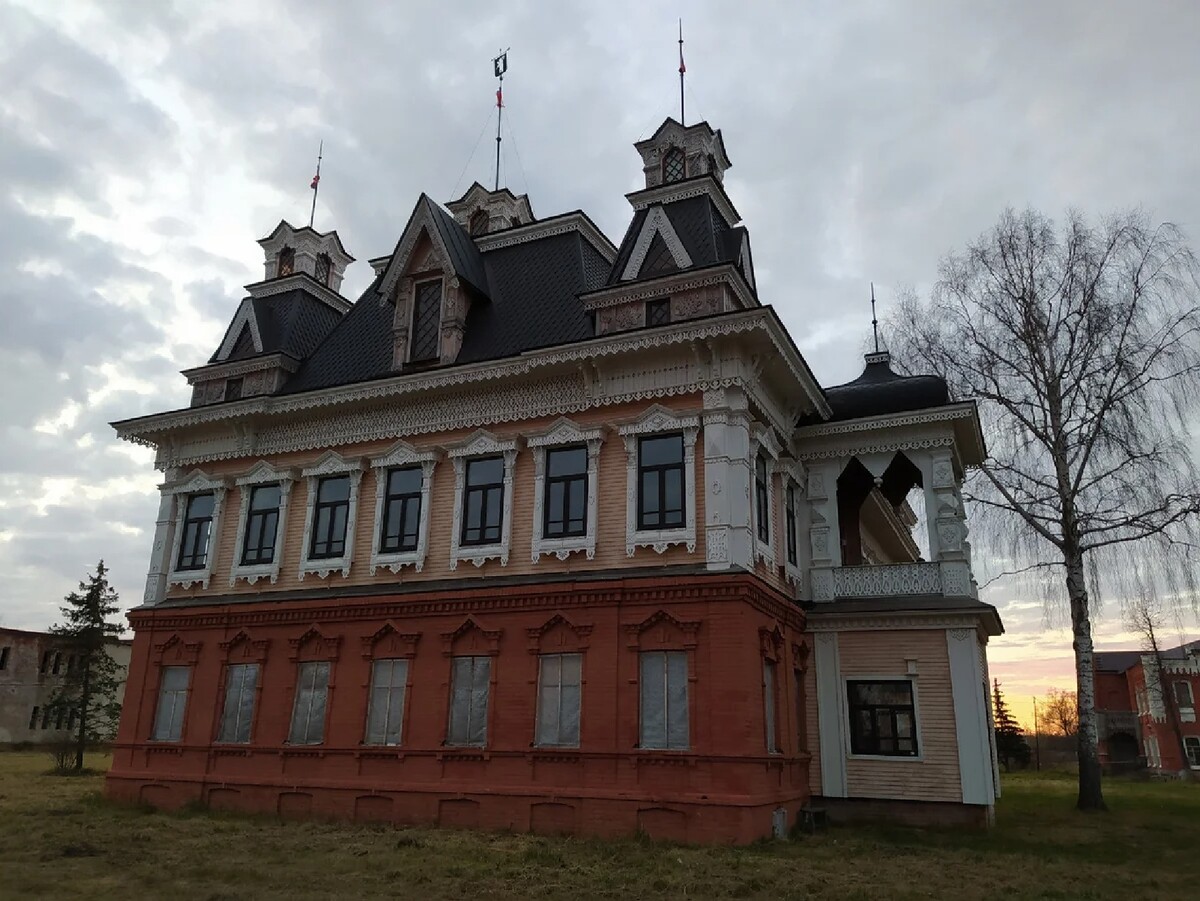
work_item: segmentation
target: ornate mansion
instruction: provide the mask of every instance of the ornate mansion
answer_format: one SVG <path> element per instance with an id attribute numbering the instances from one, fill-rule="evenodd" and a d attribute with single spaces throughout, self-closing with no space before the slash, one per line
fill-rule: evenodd
<path id="1" fill-rule="evenodd" d="M 375 278 L 355 302 L 339 293 L 350 256 L 335 233 L 281 223 L 263 240 L 265 279 L 250 286 L 212 358 L 184 373 L 193 390 L 190 407 L 115 423 L 120 437 L 155 448 L 163 482 L 144 601 L 128 616 L 136 636 L 108 795 L 170 809 L 189 803 L 283 815 L 602 835 L 634 834 L 698 842 L 745 842 L 789 830 L 805 805 L 823 807 L 831 817 L 988 824 L 998 792 L 985 645 L 1002 630 L 996 611 L 976 598 L 960 483 L 986 453 L 974 404 L 952 401 L 939 378 L 895 376 L 886 353 L 868 354 L 863 375 L 846 385 L 822 388 L 756 284 L 749 235 L 722 183 L 730 162 L 719 130 L 669 120 L 637 147 L 646 187 L 628 195 L 633 217 L 618 247 L 580 210 L 536 219 L 526 196 L 475 186 L 444 207 L 422 194 L 391 253 L 369 261 Z M 919 521 L 905 499 L 920 492 L 926 516 Z"/>

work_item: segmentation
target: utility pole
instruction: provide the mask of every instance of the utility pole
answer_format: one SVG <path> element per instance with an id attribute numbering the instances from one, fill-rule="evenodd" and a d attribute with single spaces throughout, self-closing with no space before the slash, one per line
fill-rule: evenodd
<path id="1" fill-rule="evenodd" d="M 1040 771 L 1040 734 L 1037 699 L 1036 695 L 1033 700 L 1035 735 L 1035 766 L 1037 771 Z"/>

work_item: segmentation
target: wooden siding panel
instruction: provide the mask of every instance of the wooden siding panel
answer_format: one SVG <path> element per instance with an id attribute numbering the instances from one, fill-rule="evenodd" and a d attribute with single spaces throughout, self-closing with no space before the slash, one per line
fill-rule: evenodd
<path id="1" fill-rule="evenodd" d="M 851 797 L 893 798 L 960 802 L 962 798 L 950 670 L 945 630 L 896 630 L 888 632 L 850 632 L 838 634 L 842 679 L 870 676 L 905 676 L 908 658 L 916 658 L 918 674 L 916 680 L 920 760 L 902 759 L 888 760 L 847 757 L 848 792 Z"/>

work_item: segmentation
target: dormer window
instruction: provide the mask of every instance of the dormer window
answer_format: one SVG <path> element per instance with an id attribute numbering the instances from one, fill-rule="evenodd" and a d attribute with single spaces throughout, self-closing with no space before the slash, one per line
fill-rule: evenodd
<path id="1" fill-rule="evenodd" d="M 487 210 L 483 209 L 479 209 L 471 216 L 469 224 L 469 234 L 473 237 L 485 235 L 488 230 L 490 216 Z"/>
<path id="2" fill-rule="evenodd" d="M 415 298 L 412 319 L 412 328 L 409 361 L 413 363 L 435 361 L 439 358 L 439 338 L 442 294 L 442 284 L 440 280 L 418 283 L 415 288 Z"/>
<path id="3" fill-rule="evenodd" d="M 242 398 L 243 378 L 239 377 L 226 380 L 223 399 L 226 401 L 233 401 Z"/>
<path id="4" fill-rule="evenodd" d="M 293 274 L 295 270 L 295 252 L 293 248 L 289 246 L 285 246 L 279 251 L 277 270 L 277 277 L 283 277 Z"/>
<path id="5" fill-rule="evenodd" d="M 327 253 L 322 253 L 317 256 L 316 261 L 315 276 L 317 281 L 323 285 L 328 286 L 330 278 L 331 268 L 331 260 Z"/>
<path id="6" fill-rule="evenodd" d="M 678 147 L 671 147 L 663 157 L 662 172 L 663 182 L 668 183 L 682 180 L 686 173 L 686 163 L 684 151 Z"/>
<path id="7" fill-rule="evenodd" d="M 647 328 L 669 324 L 671 320 L 670 311 L 670 300 L 668 298 L 659 300 L 647 301 L 645 308 Z"/>

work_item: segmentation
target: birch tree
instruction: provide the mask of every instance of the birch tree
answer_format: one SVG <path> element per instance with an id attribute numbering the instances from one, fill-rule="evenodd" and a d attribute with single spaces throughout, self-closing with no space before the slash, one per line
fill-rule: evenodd
<path id="1" fill-rule="evenodd" d="M 989 447 L 989 460 L 971 476 L 964 495 L 1004 544 L 988 550 L 1011 555 L 1018 570 L 1037 570 L 1050 595 L 1067 600 L 1072 630 L 1078 705 L 1079 809 L 1105 810 L 1097 746 L 1091 613 L 1102 586 L 1110 589 L 1132 557 L 1154 561 L 1152 572 L 1164 594 L 1194 605 L 1197 597 L 1194 565 L 1187 556 L 1197 548 L 1200 486 L 1188 441 L 1200 397 L 1200 268 L 1178 227 L 1153 224 L 1140 212 L 1115 215 L 1095 225 L 1070 212 L 1060 227 L 1036 211 L 1011 212 L 962 252 L 945 257 L 933 295 L 926 303 L 913 297 L 903 303 L 895 324 L 897 342 L 908 367 L 943 375 L 957 399 L 976 399 Z"/>

